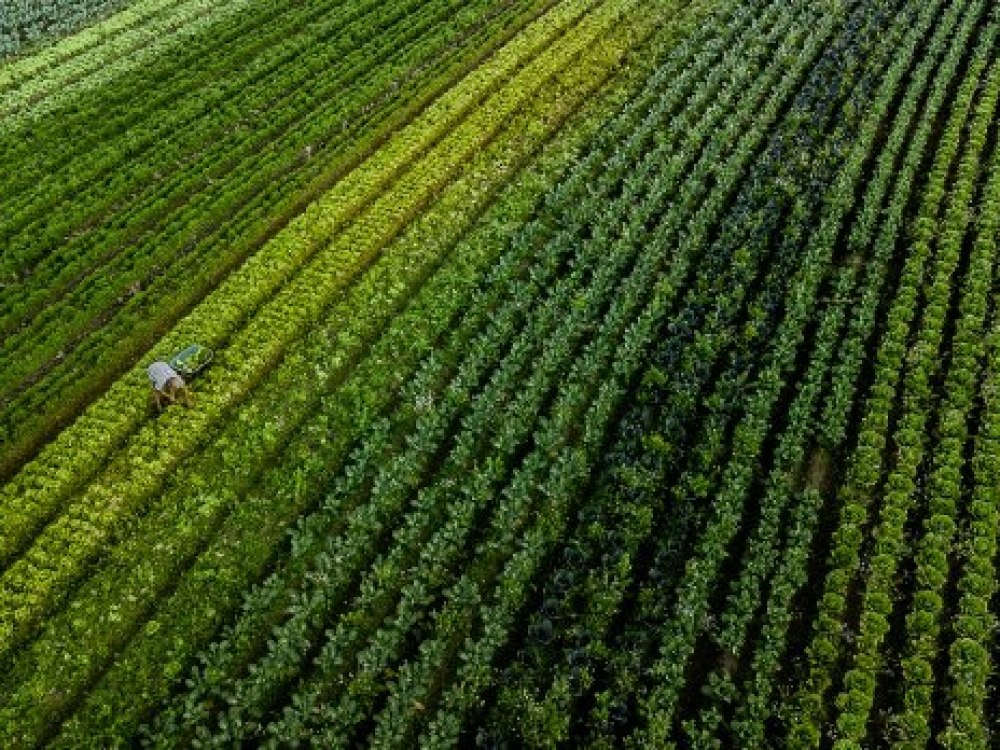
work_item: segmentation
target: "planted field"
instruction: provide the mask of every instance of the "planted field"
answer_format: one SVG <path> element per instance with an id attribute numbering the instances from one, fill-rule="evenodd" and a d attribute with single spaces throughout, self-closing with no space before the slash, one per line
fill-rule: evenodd
<path id="1" fill-rule="evenodd" d="M 0 24 L 0 46 L 16 23 L 28 45 L 0 65 L 0 384 L 0 747 L 291 747 L 990 747 L 997 727 L 995 615 L 1000 484 L 1000 273 L 1000 13 L 984 0 L 811 3 L 804 0 L 412 0 L 331 2 L 138 0 L 131 3 L 32 3 Z M 154 407 L 145 367 L 194 345 L 173 363 L 188 372 L 192 406 Z"/>

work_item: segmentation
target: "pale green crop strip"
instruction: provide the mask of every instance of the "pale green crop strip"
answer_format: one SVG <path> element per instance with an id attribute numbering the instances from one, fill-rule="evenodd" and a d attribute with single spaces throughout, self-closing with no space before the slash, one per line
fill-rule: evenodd
<path id="1" fill-rule="evenodd" d="M 201 0 L 151 0 L 128 7 L 106 20 L 58 43 L 50 48 L 0 68 L 0 133 L 8 132 L 30 121 L 50 113 L 79 95 L 108 83 L 162 54 L 169 54 L 169 49 L 206 30 L 219 21 L 232 16 L 253 5 L 256 0 L 228 0 L 224 3 Z"/>
<path id="2" fill-rule="evenodd" d="M 614 24 L 621 12 L 615 4 L 605 5 L 583 19 L 572 33 L 561 39 L 557 31 L 579 15 L 578 6 L 567 2 L 524 35 L 544 43 L 547 53 L 520 70 L 510 81 L 430 153 L 434 167 L 410 172 L 392 191 L 381 196 L 358 221 L 338 236 L 331 253 L 322 253 L 271 302 L 222 354 L 234 354 L 223 382 L 214 381 L 217 391 L 202 396 L 200 409 L 177 421 L 148 425 L 109 470 L 108 480 L 91 485 L 71 510 L 45 531 L 33 546 L 0 580 L 0 608 L 4 615 L 4 642 L 45 610 L 51 600 L 141 504 L 158 487 L 165 473 L 193 450 L 221 411 L 240 401 L 285 349 L 356 273 L 358 267 L 379 252 L 430 196 L 442 188 L 475 150 L 485 144 L 503 120 L 518 109 L 528 96 Z M 211 317 L 204 329 L 185 334 L 185 339 L 211 341 L 228 306 Z M 52 569 L 53 551 L 58 550 L 60 574 Z M 21 581 L 34 581 L 26 591 Z M 165 432 L 171 433 L 169 443 L 164 443 Z M 67 553 L 62 552 L 71 538 Z"/>

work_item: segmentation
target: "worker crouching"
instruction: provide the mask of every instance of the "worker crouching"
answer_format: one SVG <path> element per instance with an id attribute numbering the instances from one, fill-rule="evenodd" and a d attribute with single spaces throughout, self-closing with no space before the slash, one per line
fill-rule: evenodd
<path id="1" fill-rule="evenodd" d="M 155 361 L 146 369 L 153 388 L 153 394 L 157 408 L 162 410 L 165 400 L 170 403 L 180 402 L 189 408 L 193 405 L 190 393 L 182 377 L 168 364 L 162 361 Z"/>

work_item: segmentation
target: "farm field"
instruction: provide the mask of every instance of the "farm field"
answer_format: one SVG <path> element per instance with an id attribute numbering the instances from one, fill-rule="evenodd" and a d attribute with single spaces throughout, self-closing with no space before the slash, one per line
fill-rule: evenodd
<path id="1" fill-rule="evenodd" d="M 1000 734 L 996 631 L 1000 476 L 1000 8 L 983 0 L 467 0 L 231 0 L 0 1 L 0 747 L 757 748 L 991 748 Z M 146 368 L 194 343 L 213 353 L 188 386 L 194 403 L 155 407 Z"/>

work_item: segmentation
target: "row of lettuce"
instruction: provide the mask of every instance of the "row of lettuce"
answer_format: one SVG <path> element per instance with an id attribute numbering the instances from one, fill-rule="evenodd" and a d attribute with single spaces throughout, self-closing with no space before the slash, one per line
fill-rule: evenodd
<path id="1" fill-rule="evenodd" d="M 985 674 L 976 675 L 971 684 L 941 684 L 932 667 L 949 648 L 941 632 L 946 601 L 944 587 L 951 568 L 949 557 L 959 520 L 957 506 L 967 488 L 961 476 L 983 367 L 984 339 L 995 231 L 987 220 L 976 226 L 974 243 L 965 239 L 970 230 L 969 206 L 979 199 L 985 207 L 995 202 L 995 184 L 984 173 L 994 156 L 984 153 L 997 101 L 995 17 L 982 34 L 963 71 L 960 62 L 964 52 L 953 50 L 940 68 L 929 98 L 932 116 L 959 81 L 920 201 L 908 252 L 876 357 L 874 373 L 847 479 L 838 495 L 840 524 L 832 540 L 830 562 L 811 645 L 807 677 L 797 699 L 796 725 L 791 737 L 799 747 L 819 744 L 822 725 L 835 720 L 840 747 L 857 747 L 869 735 L 873 708 L 880 699 L 890 717 L 884 730 L 899 747 L 922 747 L 931 741 L 936 710 L 946 730 L 936 739 L 954 747 L 985 747 Z M 901 630 L 902 685 L 889 687 L 886 666 L 890 617 L 906 615 Z M 968 49 L 986 11 L 983 3 L 971 3 L 951 43 L 958 49 Z M 924 157 L 932 124 L 924 113 L 907 163 L 911 174 Z M 845 654 L 844 629 L 855 627 L 847 611 L 850 599 L 858 600 L 857 633 L 853 653 Z M 897 571 L 903 563 L 915 565 L 915 582 L 907 593 Z M 920 528 L 913 549 L 905 540 L 908 526 Z M 834 684 L 843 684 L 830 707 L 828 693 Z M 897 190 L 896 201 L 904 204 L 912 193 Z M 932 432 L 927 427 L 936 414 L 940 426 Z M 945 328 L 954 322 L 945 353 Z M 955 272 L 966 255 L 964 276 Z M 955 310 L 948 302 L 959 288 Z M 976 493 L 991 491 L 989 481 Z M 963 681 L 974 677 L 962 669 Z"/>

